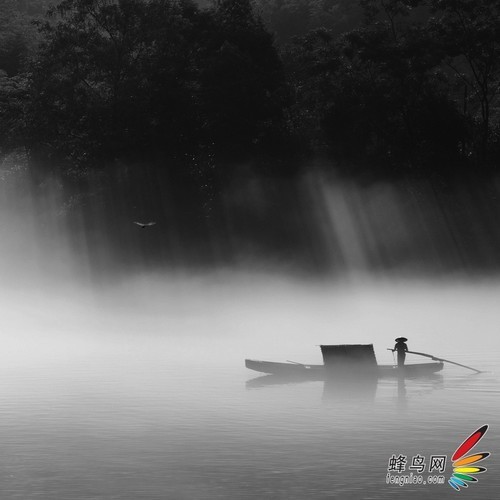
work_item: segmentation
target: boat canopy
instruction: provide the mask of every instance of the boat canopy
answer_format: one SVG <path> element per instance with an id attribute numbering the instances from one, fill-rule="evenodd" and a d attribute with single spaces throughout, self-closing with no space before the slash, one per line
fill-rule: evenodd
<path id="1" fill-rule="evenodd" d="M 377 363 L 374 351 L 373 344 L 360 344 L 348 345 L 320 345 L 323 357 L 324 364 L 326 368 L 336 368 L 348 366 L 352 368 L 358 367 L 361 368 L 373 368 L 377 366 Z"/>

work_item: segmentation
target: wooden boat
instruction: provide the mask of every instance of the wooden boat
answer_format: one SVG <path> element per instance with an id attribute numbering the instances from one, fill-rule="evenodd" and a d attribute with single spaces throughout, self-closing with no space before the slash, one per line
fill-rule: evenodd
<path id="1" fill-rule="evenodd" d="M 345 372 L 345 366 L 335 370 L 328 369 L 323 365 L 309 364 L 311 365 L 287 362 L 275 362 L 245 359 L 245 366 L 250 369 L 258 372 L 286 377 L 306 378 L 312 380 L 322 380 L 327 378 L 329 374 L 337 376 L 347 373 L 349 376 L 353 375 L 349 371 Z M 394 377 L 403 376 L 408 378 L 413 377 L 427 376 L 440 371 L 443 369 L 443 362 L 433 362 L 429 363 L 407 364 L 401 368 L 394 365 L 377 365 L 365 374 L 370 376 L 374 375 L 378 377 Z M 355 373 L 359 373 L 357 369 Z"/>
<path id="2" fill-rule="evenodd" d="M 309 365 L 287 362 L 288 363 L 264 361 L 245 359 L 245 366 L 252 370 L 267 374 L 288 376 L 301 375 L 319 375 L 323 377 L 324 365 Z"/>

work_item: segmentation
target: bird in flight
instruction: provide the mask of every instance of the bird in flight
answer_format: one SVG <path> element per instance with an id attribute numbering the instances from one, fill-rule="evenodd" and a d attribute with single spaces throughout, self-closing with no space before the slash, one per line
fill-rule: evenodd
<path id="1" fill-rule="evenodd" d="M 143 229 L 147 228 L 145 227 L 150 227 L 155 225 L 157 223 L 153 221 L 152 221 L 145 223 L 138 222 L 134 221 L 134 225 L 135 224 L 139 226 Z"/>

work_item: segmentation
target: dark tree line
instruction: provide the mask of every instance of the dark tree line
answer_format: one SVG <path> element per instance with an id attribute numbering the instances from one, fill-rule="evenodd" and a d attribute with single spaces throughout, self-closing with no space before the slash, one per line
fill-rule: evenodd
<path id="1" fill-rule="evenodd" d="M 1 97 L 0 111 L 3 123 L 1 141 L 4 148 L 16 142 L 24 143 L 36 158 L 63 158 L 75 163 L 160 155 L 180 156 L 203 151 L 222 156 L 243 157 L 248 154 L 274 148 L 274 139 L 282 136 L 284 128 L 284 110 L 287 94 L 283 68 L 271 36 L 252 9 L 248 0 L 219 0 L 209 9 L 200 9 L 190 0 L 65 0 L 49 11 L 47 19 L 38 21 L 37 46 L 28 61 L 23 47 L 18 48 L 15 56 L 1 58 L 7 51 L 7 42 L 0 47 Z M 16 31 L 8 40 L 14 44 Z"/>
<path id="2" fill-rule="evenodd" d="M 484 167 L 495 163 L 498 157 L 500 66 L 500 2 L 487 0 L 362 0 L 366 20 L 362 26 L 336 37 L 331 30 L 315 30 L 297 40 L 288 53 L 291 80 L 295 86 L 297 123 L 307 124 L 303 134 L 313 131 L 337 158 L 351 163 L 369 160 L 392 170 L 442 170 L 457 169 L 466 163 Z"/>
<path id="3" fill-rule="evenodd" d="M 155 0 L 146 1 L 130 0 L 65 0 L 50 12 L 51 19 L 40 26 L 42 41 L 33 67 L 30 88 L 32 97 L 28 109 L 30 141 L 40 147 L 53 149 L 79 161 L 88 157 L 105 159 L 122 158 L 147 153 L 188 153 L 203 148 L 222 153 L 233 154 L 258 148 L 273 129 L 281 127 L 284 90 L 284 74 L 270 35 L 254 16 L 247 1 L 221 1 L 211 10 L 199 10 L 191 1 Z"/>
<path id="4" fill-rule="evenodd" d="M 42 19 L 43 1 L 0 0 L 0 146 L 4 151 L 23 145 L 33 157 L 79 164 L 142 158 L 197 158 L 246 159 L 261 155 L 322 152 L 346 165 L 387 172 L 419 172 L 448 171 L 471 165 L 478 171 L 491 166 L 499 159 L 500 23 L 500 0 L 327 0 L 278 0 L 267 2 L 244 0 L 218 0 L 202 6 L 190 0 L 63 0 Z"/>

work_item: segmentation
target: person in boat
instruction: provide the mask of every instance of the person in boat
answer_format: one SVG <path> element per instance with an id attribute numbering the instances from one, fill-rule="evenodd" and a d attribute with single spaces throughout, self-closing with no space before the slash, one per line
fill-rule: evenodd
<path id="1" fill-rule="evenodd" d="M 403 367 L 405 362 L 406 352 L 408 351 L 408 347 L 406 343 L 408 339 L 404 337 L 400 337 L 395 339 L 396 343 L 394 349 L 391 350 L 394 351 L 392 352 L 397 351 L 397 361 L 398 367 Z"/>

